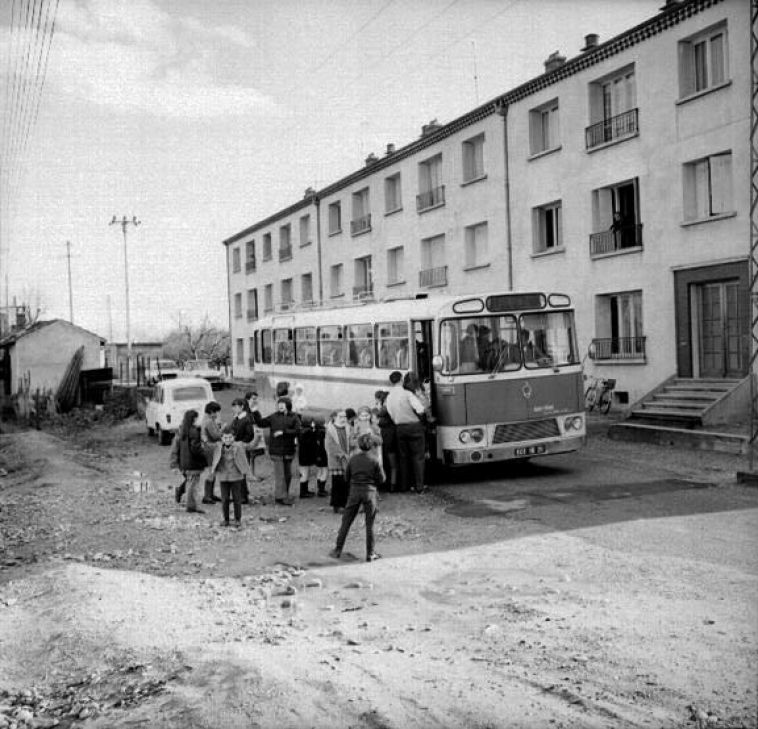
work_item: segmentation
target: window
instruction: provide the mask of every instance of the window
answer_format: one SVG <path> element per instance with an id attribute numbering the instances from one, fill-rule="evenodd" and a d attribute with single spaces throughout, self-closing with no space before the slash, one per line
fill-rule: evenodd
<path id="1" fill-rule="evenodd" d="M 391 213 L 402 209 L 402 200 L 401 177 L 399 172 L 386 178 L 384 186 L 385 192 L 385 213 Z"/>
<path id="2" fill-rule="evenodd" d="M 408 369 L 409 335 L 407 322 L 388 322 L 375 325 L 378 354 L 377 366 L 381 368 L 404 371 Z"/>
<path id="3" fill-rule="evenodd" d="M 636 99 L 636 83 L 634 67 L 628 67 L 612 75 L 591 83 L 589 87 L 590 107 L 590 125 L 586 130 L 586 147 L 589 148 L 615 140 L 636 135 L 638 131 L 638 119 Z"/>
<path id="4" fill-rule="evenodd" d="M 329 326 L 319 327 L 319 364 L 326 366 L 341 366 L 344 362 L 343 339 L 342 327 L 338 325 L 336 326 Z"/>
<path id="5" fill-rule="evenodd" d="M 733 212 L 732 171 L 732 152 L 726 152 L 695 161 L 684 165 L 684 178 L 683 182 L 684 198 L 684 213 L 685 221 L 703 220 Z"/>
<path id="6" fill-rule="evenodd" d="M 447 267 L 444 262 L 445 260 L 445 252 L 444 248 L 445 238 L 444 234 L 421 240 L 421 269 L 419 273 L 419 278 L 420 286 L 428 287 L 431 286 L 441 286 L 447 284 Z"/>
<path id="7" fill-rule="evenodd" d="M 329 204 L 328 209 L 328 234 L 331 235 L 340 233 L 342 229 L 341 222 L 341 206 L 340 201 Z"/>
<path id="8" fill-rule="evenodd" d="M 310 215 L 305 215 L 300 217 L 299 224 L 299 243 L 301 247 L 309 245 L 311 242 L 311 233 L 310 228 L 311 220 Z"/>
<path id="9" fill-rule="evenodd" d="M 535 253 L 544 252 L 562 248 L 562 227 L 561 202 L 558 201 L 533 209 L 533 227 L 534 249 Z"/>
<path id="10" fill-rule="evenodd" d="M 291 235 L 291 227 L 288 223 L 287 225 L 281 226 L 279 230 L 279 260 L 282 261 L 288 260 L 292 258 Z"/>
<path id="11" fill-rule="evenodd" d="M 317 336 L 315 327 L 303 327 L 294 329 L 295 349 L 295 363 L 299 365 L 314 366 L 317 362 Z"/>
<path id="12" fill-rule="evenodd" d="M 371 221 L 369 197 L 369 188 L 367 187 L 352 194 L 352 206 L 351 235 L 355 236 L 371 230 Z"/>
<path id="13" fill-rule="evenodd" d="M 520 315 L 519 322 L 522 355 L 527 369 L 550 368 L 579 362 L 574 321 L 572 312 L 549 312 Z"/>
<path id="14" fill-rule="evenodd" d="M 638 218 L 638 180 L 637 178 L 592 191 L 593 232 L 590 236 L 590 254 L 597 255 L 634 247 L 642 246 L 642 227 Z"/>
<path id="15" fill-rule="evenodd" d="M 234 314 L 235 318 L 241 318 L 243 314 L 242 313 L 242 293 L 234 293 Z"/>
<path id="16" fill-rule="evenodd" d="M 313 296 L 312 273 L 301 274 L 301 300 L 303 304 L 309 304 L 313 303 Z"/>
<path id="17" fill-rule="evenodd" d="M 558 148 L 560 144 L 559 111 L 558 99 L 555 99 L 530 111 L 530 153 L 534 155 L 546 151 Z"/>
<path id="18" fill-rule="evenodd" d="M 422 211 L 426 209 L 439 206 L 445 204 L 444 187 L 441 183 L 442 154 L 439 154 L 419 164 L 419 193 L 417 196 L 417 210 Z"/>
<path id="19" fill-rule="evenodd" d="M 728 58 L 727 31 L 725 22 L 710 29 L 679 43 L 679 72 L 680 96 L 684 97 L 721 85 L 729 79 Z"/>
<path id="20" fill-rule="evenodd" d="M 258 312 L 257 289 L 254 288 L 247 291 L 247 321 L 255 321 L 258 317 Z"/>
<path id="21" fill-rule="evenodd" d="M 274 360 L 276 364 L 292 364 L 294 360 L 294 346 L 292 336 L 292 330 L 287 328 L 274 329 L 274 352 L 275 358 Z"/>
<path id="22" fill-rule="evenodd" d="M 515 317 L 511 315 L 490 316 L 485 316 L 446 320 L 442 322 L 440 333 L 440 353 L 443 359 L 442 372 L 449 375 L 458 374 L 480 374 L 515 370 L 521 368 L 521 358 L 517 326 Z"/>
<path id="23" fill-rule="evenodd" d="M 396 284 L 404 282 L 404 248 L 401 246 L 387 250 L 387 281 L 388 285 Z"/>
<path id="24" fill-rule="evenodd" d="M 485 137 L 483 133 L 473 138 L 463 142 L 462 149 L 463 173 L 463 181 L 468 182 L 485 177 L 484 164 L 484 143 Z"/>
<path id="25" fill-rule="evenodd" d="M 331 266 L 330 271 L 330 293 L 331 297 L 336 297 L 344 295 L 343 286 L 343 264 L 336 264 Z"/>
<path id="26" fill-rule="evenodd" d="M 488 224 L 485 222 L 465 228 L 465 268 L 473 268 L 484 265 L 488 263 Z"/>
<path id="27" fill-rule="evenodd" d="M 263 234 L 263 250 L 262 255 L 263 261 L 271 260 L 272 256 L 272 238 L 270 233 Z"/>
<path id="28" fill-rule="evenodd" d="M 346 326 L 348 346 L 348 353 L 347 366 L 354 367 L 368 368 L 373 366 L 374 361 L 372 325 L 368 324 Z"/>
<path id="29" fill-rule="evenodd" d="M 373 294 L 373 285 L 371 267 L 371 256 L 360 257 L 354 260 L 354 279 L 353 298 L 358 299 L 369 297 Z"/>
<path id="30" fill-rule="evenodd" d="M 252 369 L 255 364 L 255 347 L 256 337 L 249 337 L 248 344 L 248 367 Z"/>
<path id="31" fill-rule="evenodd" d="M 292 278 L 282 280 L 281 285 L 281 306 L 282 310 L 288 309 L 294 304 L 293 291 L 293 282 Z"/>
<path id="32" fill-rule="evenodd" d="M 254 272 L 256 268 L 255 247 L 255 241 L 248 241 L 246 244 L 246 262 L 245 267 L 246 273 Z"/>
<path id="33" fill-rule="evenodd" d="M 273 346 L 272 345 L 272 334 L 271 330 L 267 329 L 261 332 L 261 346 L 262 350 L 261 355 L 261 362 L 270 364 L 272 361 Z"/>
<path id="34" fill-rule="evenodd" d="M 264 312 L 268 313 L 269 312 L 273 311 L 274 307 L 273 302 L 273 284 L 266 284 L 264 288 Z"/>
<path id="35" fill-rule="evenodd" d="M 244 341 L 241 337 L 236 340 L 236 363 L 242 365 L 244 362 Z"/>
<path id="36" fill-rule="evenodd" d="M 241 253 L 239 247 L 235 247 L 232 251 L 232 265 L 233 273 L 239 273 L 241 270 Z"/>
<path id="37" fill-rule="evenodd" d="M 645 342 L 642 312 L 642 291 L 629 291 L 600 296 L 596 297 L 596 329 L 598 337 L 593 340 L 594 350 L 593 356 L 595 360 L 608 360 L 640 358 L 645 356 Z"/>

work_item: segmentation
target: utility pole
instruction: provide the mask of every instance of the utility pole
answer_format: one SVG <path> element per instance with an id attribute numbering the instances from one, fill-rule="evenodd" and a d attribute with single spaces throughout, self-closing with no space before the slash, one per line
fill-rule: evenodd
<path id="1" fill-rule="evenodd" d="M 126 325 L 127 351 L 127 384 L 130 384 L 131 372 L 132 350 L 132 345 L 130 327 L 130 312 L 129 291 L 128 268 L 127 241 L 127 228 L 130 224 L 136 227 L 142 223 L 133 215 L 131 221 L 124 215 L 120 221 L 115 214 L 108 225 L 120 225 L 122 229 L 124 244 L 125 289 Z"/>
<path id="2" fill-rule="evenodd" d="M 71 265 L 71 245 L 70 241 L 66 241 L 67 253 L 68 286 L 69 292 L 69 320 L 72 325 L 74 323 L 73 306 L 72 280 Z"/>

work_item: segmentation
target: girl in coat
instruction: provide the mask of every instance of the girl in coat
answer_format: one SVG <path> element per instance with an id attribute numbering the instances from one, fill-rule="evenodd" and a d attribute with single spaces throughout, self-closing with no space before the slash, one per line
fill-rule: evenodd
<path id="1" fill-rule="evenodd" d="M 187 504 L 186 508 L 187 512 L 204 513 L 197 506 L 198 487 L 200 476 L 206 466 L 206 461 L 204 453 L 199 424 L 199 413 L 191 408 L 184 413 L 182 423 L 175 436 L 170 455 L 170 467 L 182 471 L 186 479 Z"/>
<path id="2" fill-rule="evenodd" d="M 328 465 L 328 470 L 331 477 L 331 496 L 330 503 L 335 513 L 342 511 L 347 503 L 348 489 L 344 477 L 345 471 L 354 439 L 351 425 L 349 424 L 345 409 L 332 412 L 329 422 L 326 427 L 325 443 Z"/>
<path id="3" fill-rule="evenodd" d="M 325 448 L 325 429 L 312 419 L 307 427 L 303 427 L 298 438 L 298 455 L 300 478 L 300 498 L 308 498 L 315 495 L 308 489 L 311 468 L 315 468 L 316 474 L 318 496 L 326 497 L 326 482 L 328 473 L 327 462 L 327 454 Z"/>

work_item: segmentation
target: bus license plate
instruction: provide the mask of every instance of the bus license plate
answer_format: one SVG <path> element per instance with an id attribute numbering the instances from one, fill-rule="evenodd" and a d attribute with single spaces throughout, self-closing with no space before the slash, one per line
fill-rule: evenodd
<path id="1" fill-rule="evenodd" d="M 531 446 L 515 448 L 514 451 L 515 456 L 529 456 L 542 454 L 546 452 L 546 445 L 534 445 Z"/>

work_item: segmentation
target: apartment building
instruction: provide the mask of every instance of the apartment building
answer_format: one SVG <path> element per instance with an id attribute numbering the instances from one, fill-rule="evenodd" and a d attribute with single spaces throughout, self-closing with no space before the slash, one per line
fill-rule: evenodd
<path id="1" fill-rule="evenodd" d="M 687 0 L 667 3 L 655 17 L 603 43 L 592 33 L 574 58 L 551 53 L 544 73 L 449 123 L 425 125 L 419 138 L 398 149 L 389 144 L 383 156 L 370 155 L 361 169 L 319 191 L 308 189 L 303 199 L 226 240 L 234 374 L 239 377 L 252 376 L 250 325 L 261 313 L 297 307 L 440 292 L 460 293 L 499 289 L 543 289 L 569 293 L 575 302 L 580 346 L 593 352 L 587 368 L 617 381 L 622 401 L 632 402 L 674 373 L 686 377 L 740 377 L 747 374 L 749 354 L 749 192 L 750 4 L 745 0 Z"/>

